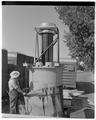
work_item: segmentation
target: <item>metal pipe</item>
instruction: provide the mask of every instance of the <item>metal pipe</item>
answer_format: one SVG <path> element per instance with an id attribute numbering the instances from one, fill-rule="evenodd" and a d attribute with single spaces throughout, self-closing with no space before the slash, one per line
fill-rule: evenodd
<path id="1" fill-rule="evenodd" d="M 58 41 L 57 42 L 58 44 L 57 55 L 58 56 L 57 61 L 59 64 L 59 29 L 57 27 L 58 34 L 58 38 L 57 36 Z"/>
<path id="2" fill-rule="evenodd" d="M 34 64 L 36 61 L 36 55 L 37 53 L 37 58 L 39 58 L 39 45 L 38 38 L 38 34 L 36 30 L 36 36 L 35 49 L 35 53 Z"/>
<path id="3" fill-rule="evenodd" d="M 35 41 L 35 52 L 34 63 L 36 62 L 36 49 L 37 45 Z"/>
<path id="4" fill-rule="evenodd" d="M 39 59 L 39 44 L 38 37 L 38 33 L 36 33 L 36 37 L 37 45 L 37 56 Z"/>

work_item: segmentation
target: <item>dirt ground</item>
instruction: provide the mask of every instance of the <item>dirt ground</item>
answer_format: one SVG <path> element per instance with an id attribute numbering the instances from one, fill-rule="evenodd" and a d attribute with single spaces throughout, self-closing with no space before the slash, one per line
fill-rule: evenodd
<path id="1" fill-rule="evenodd" d="M 94 118 L 94 77 L 92 73 L 90 72 L 84 72 L 78 71 L 77 74 L 76 88 L 81 91 L 84 91 L 84 93 L 85 94 L 81 95 L 81 98 L 83 102 L 83 104 L 81 108 L 76 110 L 72 112 L 71 113 L 70 117 L 73 118 Z"/>

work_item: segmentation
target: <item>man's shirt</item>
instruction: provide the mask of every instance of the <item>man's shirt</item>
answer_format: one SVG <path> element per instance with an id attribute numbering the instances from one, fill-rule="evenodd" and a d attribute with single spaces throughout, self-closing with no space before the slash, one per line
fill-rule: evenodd
<path id="1" fill-rule="evenodd" d="M 8 83 L 9 87 L 9 91 L 12 91 L 14 89 L 21 93 L 22 93 L 22 91 L 20 87 L 19 82 L 17 79 L 10 78 L 9 82 Z"/>

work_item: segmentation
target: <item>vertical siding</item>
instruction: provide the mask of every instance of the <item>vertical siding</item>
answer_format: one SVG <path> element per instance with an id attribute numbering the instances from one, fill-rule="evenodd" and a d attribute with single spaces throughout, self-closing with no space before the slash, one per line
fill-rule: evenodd
<path id="1" fill-rule="evenodd" d="M 26 55 L 17 53 L 17 65 L 21 74 L 22 79 L 20 80 L 20 84 L 21 88 L 29 87 L 29 70 L 24 67 L 23 68 L 23 63 L 28 62 L 26 63 L 31 63 L 32 65 L 34 58 L 33 57 L 27 56 Z"/>
<path id="2" fill-rule="evenodd" d="M 20 86 L 22 89 L 26 87 L 25 82 L 25 67 L 24 69 L 23 64 L 25 61 L 25 56 L 23 54 L 17 53 L 17 64 L 19 72 L 20 72 L 22 80 L 21 78 L 20 81 Z"/>
<path id="3" fill-rule="evenodd" d="M 6 94 L 6 90 L 8 90 L 8 77 L 7 79 L 8 75 L 8 61 L 7 50 L 2 49 L 2 96 L 5 96 Z"/>

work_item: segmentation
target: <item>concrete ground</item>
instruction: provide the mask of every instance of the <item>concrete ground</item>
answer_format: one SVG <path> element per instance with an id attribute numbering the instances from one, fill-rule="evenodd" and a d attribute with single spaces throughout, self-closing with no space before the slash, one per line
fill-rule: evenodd
<path id="1" fill-rule="evenodd" d="M 76 88 L 81 91 L 84 91 L 84 94 L 79 97 L 78 99 L 80 98 L 82 100 L 80 105 L 80 101 L 78 104 L 78 101 L 75 101 L 75 102 L 78 106 L 78 108 L 75 108 L 75 106 L 73 110 L 71 107 L 71 111 L 70 118 L 94 118 L 94 81 L 93 77 L 94 78 L 91 72 L 84 72 L 78 71 L 77 74 Z M 6 100 L 2 102 L 2 113 L 9 113 L 9 102 Z"/>

